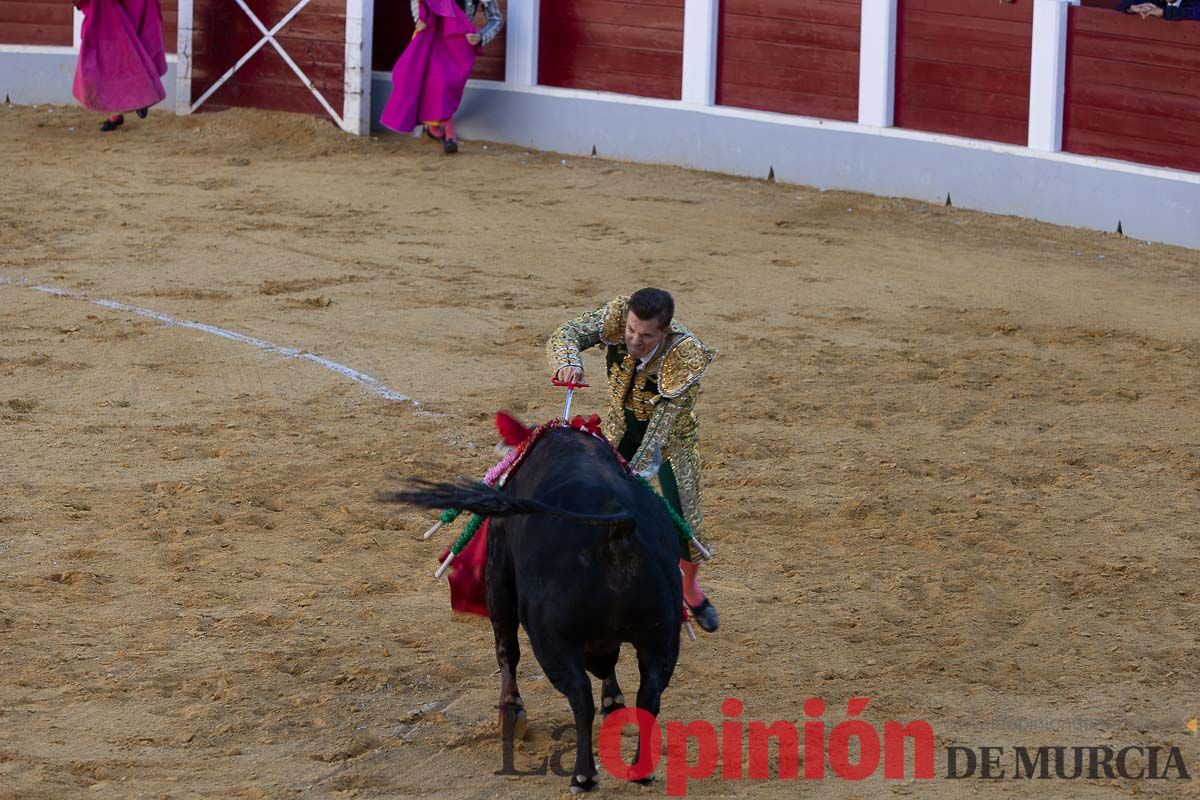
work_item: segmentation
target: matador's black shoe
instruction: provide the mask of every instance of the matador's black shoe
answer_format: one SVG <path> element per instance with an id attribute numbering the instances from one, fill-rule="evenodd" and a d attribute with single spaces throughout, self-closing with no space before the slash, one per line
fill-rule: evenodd
<path id="1" fill-rule="evenodd" d="M 98 128 L 103 132 L 110 132 L 121 126 L 124 122 L 124 116 L 121 114 L 115 114 L 104 120 Z"/>
<path id="2" fill-rule="evenodd" d="M 135 112 L 139 119 L 146 119 L 149 111 L 149 107 L 143 107 Z"/>
<path id="3" fill-rule="evenodd" d="M 719 626 L 719 617 L 715 608 L 707 598 L 698 606 L 687 605 L 690 610 L 698 625 L 706 632 L 713 632 L 717 630 Z"/>

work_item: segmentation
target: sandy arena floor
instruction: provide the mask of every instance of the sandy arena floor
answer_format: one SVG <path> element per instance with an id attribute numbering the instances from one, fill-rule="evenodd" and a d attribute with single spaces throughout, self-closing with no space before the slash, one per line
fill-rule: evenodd
<path id="1" fill-rule="evenodd" d="M 412 476 L 481 475 L 494 460 L 490 414 L 502 406 L 542 421 L 562 408 L 542 360 L 545 336 L 566 317 L 648 283 L 675 291 L 681 319 L 721 351 L 701 399 L 708 535 L 718 555 L 703 577 L 723 615 L 721 632 L 684 647 L 663 717 L 720 721 L 723 698 L 741 697 L 749 720 L 801 719 L 804 698 L 822 696 L 836 725 L 850 696 L 870 696 L 869 721 L 927 719 L 938 733 L 938 775 L 947 745 L 1178 745 L 1197 779 L 1200 741 L 1185 725 L 1200 713 L 1197 623 L 1200 618 L 1200 252 L 917 203 L 469 143 L 452 159 L 421 139 L 349 140 L 315 119 L 236 112 L 178 119 L 161 112 L 101 136 L 95 116 L 68 109 L 0 107 L 0 589 L 0 797 L 563 797 L 565 778 L 501 778 L 491 629 L 480 619 L 454 620 L 444 586 L 430 577 L 443 544 L 419 541 L 429 515 L 376 505 L 372 495 Z M 692 797 L 1200 796 L 1200 781 L 724 782 L 715 778 L 691 783 Z M 383 399 L 320 365 L 88 301 L 109 299 L 306 350 L 361 371 L 421 404 Z M 534 731 L 515 753 L 520 767 L 554 751 L 551 733 L 571 717 L 527 650 L 520 670 Z M 601 778 L 604 796 L 661 797 L 665 782 L 648 789 Z M 592 390 L 577 409 L 603 412 L 603 392 Z M 86 294 L 56 298 L 21 281 Z"/>

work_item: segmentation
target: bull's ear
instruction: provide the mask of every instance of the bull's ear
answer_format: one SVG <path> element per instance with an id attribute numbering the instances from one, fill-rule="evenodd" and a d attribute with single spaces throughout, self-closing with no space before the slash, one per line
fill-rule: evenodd
<path id="1" fill-rule="evenodd" d="M 501 410 L 496 413 L 495 418 L 496 427 L 504 443 L 509 446 L 517 446 L 530 436 L 532 430 L 508 412 Z"/>

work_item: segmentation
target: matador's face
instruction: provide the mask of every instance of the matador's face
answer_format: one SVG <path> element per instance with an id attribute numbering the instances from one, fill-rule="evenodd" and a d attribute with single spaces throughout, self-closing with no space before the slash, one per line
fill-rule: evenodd
<path id="1" fill-rule="evenodd" d="M 669 327 L 660 327 L 657 319 L 643 320 L 638 317 L 630 310 L 627 315 L 624 338 L 628 353 L 636 359 L 640 359 L 653 352 L 665 338 L 669 332 Z"/>

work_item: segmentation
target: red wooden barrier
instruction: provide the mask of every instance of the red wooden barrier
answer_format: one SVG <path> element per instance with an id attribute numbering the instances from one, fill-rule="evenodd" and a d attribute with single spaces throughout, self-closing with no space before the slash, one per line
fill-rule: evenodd
<path id="1" fill-rule="evenodd" d="M 177 53 L 177 0 L 159 0 L 163 21 L 163 33 L 166 52 L 170 54 Z"/>
<path id="2" fill-rule="evenodd" d="M 389 72 L 413 35 L 414 27 L 409 0 L 387 0 L 387 2 L 377 2 L 375 9 L 372 58 L 373 70 Z M 471 78 L 503 81 L 505 76 L 505 30 L 501 30 L 496 38 L 477 56 Z M 474 21 L 478 28 L 485 24 L 483 12 L 480 8 Z M 506 0 L 500 0 L 500 8 L 505 17 L 505 27 L 508 23 Z"/>
<path id="3" fill-rule="evenodd" d="M 1025 145 L 1028 139 L 1028 111 L 1032 33 L 1032 0 L 1016 0 L 1012 3 L 1001 3 L 996 0 L 899 0 L 895 121 L 897 127 Z"/>
<path id="4" fill-rule="evenodd" d="M 344 86 L 345 24 L 345 0 L 313 0 L 275 38 L 300 67 L 337 113 L 341 114 Z M 200 108 L 204 111 L 237 106 L 325 115 L 325 111 L 271 45 L 266 44 Z M 233 0 L 196 0 L 194 9 L 193 66 L 192 99 L 196 100 L 261 38 L 261 34 Z M 295 0 L 248 0 L 248 5 L 269 30 L 295 5 Z"/>
<path id="5" fill-rule="evenodd" d="M 0 44 L 38 45 L 45 46 L 73 46 L 73 5 L 67 0 L 0 0 Z"/>
<path id="6" fill-rule="evenodd" d="M 541 3 L 539 42 L 538 82 L 544 85 L 615 92 L 646 97 L 679 99 L 681 95 L 682 71 L 683 0 L 555 0 Z"/>
<path id="7" fill-rule="evenodd" d="M 73 4 L 68 0 L 0 0 L 0 44 L 10 44 L 69 47 L 73 45 Z M 162 0 L 163 30 L 167 53 L 174 53 L 176 49 L 177 11 L 177 0 Z"/>
<path id="8" fill-rule="evenodd" d="M 1070 10 L 1063 147 L 1066 151 L 1200 172 L 1200 23 L 1186 21 L 1170 22 L 1159 19 L 1145 19 L 1098 8 L 1074 8 Z"/>
<path id="9" fill-rule="evenodd" d="M 721 0 L 716 103 L 722 105 L 849 121 L 857 120 L 861 0 Z"/>

